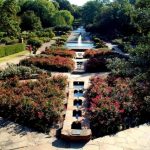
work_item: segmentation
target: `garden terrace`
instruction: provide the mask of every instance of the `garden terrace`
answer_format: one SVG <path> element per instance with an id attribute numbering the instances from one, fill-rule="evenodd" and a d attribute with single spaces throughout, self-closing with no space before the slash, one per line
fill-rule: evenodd
<path id="1" fill-rule="evenodd" d="M 55 49 L 57 50 L 51 50 L 49 49 L 44 51 L 40 54 L 51 55 L 56 56 L 67 57 L 74 58 L 75 56 L 75 52 L 70 50 L 59 50 Z"/>
<path id="2" fill-rule="evenodd" d="M 68 72 L 72 72 L 74 70 L 74 66 L 75 66 L 74 62 L 71 58 L 67 58 L 58 56 L 39 56 L 41 55 L 35 57 L 31 57 L 27 59 L 22 60 L 20 63 L 22 65 L 29 66 L 33 65 L 42 69 L 44 69 L 50 71 Z"/>
<path id="3" fill-rule="evenodd" d="M 62 120 L 62 116 L 64 108 L 63 101 L 65 98 L 65 88 L 67 84 L 67 78 L 63 76 L 55 76 L 48 79 L 48 76 L 44 75 L 41 75 L 39 79 L 33 82 L 34 81 L 24 82 L 19 82 L 19 78 L 10 78 L 3 82 L 0 82 L 0 115 L 6 118 L 8 118 L 34 128 L 40 131 L 48 131 L 52 124 Z"/>

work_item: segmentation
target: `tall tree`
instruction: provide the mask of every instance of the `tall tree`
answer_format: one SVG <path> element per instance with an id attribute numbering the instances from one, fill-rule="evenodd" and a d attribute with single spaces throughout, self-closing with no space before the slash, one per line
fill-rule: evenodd
<path id="1" fill-rule="evenodd" d="M 1 11 L 3 13 L 0 13 L 0 18 L 1 22 L 0 25 L 0 29 L 5 32 L 9 35 L 16 35 L 20 32 L 19 21 L 17 18 L 17 13 L 18 13 L 20 9 L 16 0 L 5 0 L 2 5 L 1 8 L 0 12 Z"/>
<path id="2" fill-rule="evenodd" d="M 21 18 L 22 22 L 21 20 L 21 29 L 24 30 L 30 31 L 31 29 L 31 31 L 34 30 L 38 30 L 42 28 L 42 27 L 41 23 L 40 18 L 35 15 L 34 11 L 27 11 L 26 13 L 25 11 Z"/>
<path id="3" fill-rule="evenodd" d="M 60 10 L 62 11 L 59 11 L 55 14 L 53 20 L 54 18 L 54 24 L 57 25 L 70 25 L 71 26 L 73 22 L 74 18 L 69 11 L 65 10 Z"/>
<path id="4" fill-rule="evenodd" d="M 37 16 L 40 17 L 43 27 L 48 27 L 52 26 L 52 17 L 55 13 L 57 9 L 55 7 L 52 1 L 44 0 L 33 0 L 35 1 L 28 0 L 27 3 L 26 1 L 22 7 L 21 13 L 22 11 L 22 13 L 28 10 L 30 10 L 34 11 Z"/>
<path id="5" fill-rule="evenodd" d="M 99 12 L 102 6 L 102 3 L 96 0 L 94 1 L 90 1 L 85 4 L 82 8 L 82 17 L 83 21 L 85 24 L 89 24 L 94 23 L 94 21 L 95 15 L 96 17 Z"/>
<path id="6" fill-rule="evenodd" d="M 59 10 L 67 10 L 71 12 L 73 15 L 74 11 L 74 10 L 72 6 L 68 0 L 54 0 L 55 3 L 56 1 L 59 5 Z"/>

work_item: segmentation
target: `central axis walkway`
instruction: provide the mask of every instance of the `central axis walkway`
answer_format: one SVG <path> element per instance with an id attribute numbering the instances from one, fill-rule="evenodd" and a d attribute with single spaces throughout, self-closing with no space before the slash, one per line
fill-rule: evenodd
<path id="1" fill-rule="evenodd" d="M 74 82 L 78 83 L 82 82 L 83 84 L 84 82 L 83 89 L 79 89 L 78 89 L 80 92 L 84 91 L 83 92 L 88 88 L 89 84 L 88 80 L 86 80 L 81 78 L 77 80 L 74 80 L 70 79 L 69 83 L 68 92 L 69 90 L 68 100 L 67 109 L 62 131 L 61 133 L 61 137 L 66 140 L 75 141 L 83 140 L 86 141 L 90 140 L 91 136 L 91 131 L 88 120 L 87 120 L 85 112 L 86 112 L 86 100 L 83 95 L 81 96 L 75 96 L 75 90 L 77 93 L 77 89 L 76 89 L 74 85 Z M 82 100 L 82 106 L 74 105 L 74 100 L 80 100 L 78 99 Z M 75 128 L 73 127 L 73 123 L 81 123 L 81 128 Z M 81 111 L 81 116 L 75 115 L 74 112 L 79 111 L 77 110 Z"/>

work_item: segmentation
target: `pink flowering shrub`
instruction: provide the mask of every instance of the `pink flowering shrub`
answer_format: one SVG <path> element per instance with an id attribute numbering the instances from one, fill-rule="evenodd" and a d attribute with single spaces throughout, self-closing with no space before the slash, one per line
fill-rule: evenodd
<path id="1" fill-rule="evenodd" d="M 37 57 L 31 57 L 27 59 L 22 60 L 20 63 L 22 65 L 28 66 L 33 65 L 42 69 L 48 70 L 51 71 L 68 72 L 70 72 L 74 70 L 74 61 L 70 58 L 58 56 L 39 56 Z"/>
<path id="2" fill-rule="evenodd" d="M 103 49 L 99 50 L 86 50 L 84 54 L 84 58 L 98 57 L 104 57 L 112 55 L 114 53 L 110 50 L 106 49 Z"/>
<path id="3" fill-rule="evenodd" d="M 49 129 L 52 124 L 62 120 L 62 112 L 64 109 L 63 100 L 65 97 L 65 88 L 67 84 L 67 78 L 62 76 L 55 76 L 50 78 L 49 79 L 47 75 L 41 75 L 37 81 L 23 82 L 25 83 L 19 82 L 19 81 L 17 77 L 8 79 L 7 80 L 0 83 L 0 116 L 11 119 L 14 121 L 20 122 L 26 125 L 34 128 L 41 131 L 45 131 Z"/>
<path id="4" fill-rule="evenodd" d="M 105 58 L 91 58 L 86 62 L 84 67 L 86 72 L 99 72 L 108 71 L 107 66 L 106 67 L 107 62 Z"/>
<path id="5" fill-rule="evenodd" d="M 44 51 L 40 54 L 51 55 L 55 56 L 68 57 L 73 58 L 75 56 L 75 52 L 71 50 L 58 50 L 60 49 L 56 50 L 50 50 L 48 49 Z"/>
<path id="6" fill-rule="evenodd" d="M 128 128 L 129 126 L 133 126 L 137 124 L 138 124 L 139 115 L 140 115 L 138 110 L 140 106 L 140 103 L 139 103 L 135 100 L 134 99 L 132 90 L 129 85 L 130 81 L 131 80 L 127 79 L 116 78 L 111 85 L 107 79 L 103 79 L 100 77 L 95 77 L 91 79 L 91 85 L 87 91 L 86 96 L 89 105 L 88 110 L 89 118 L 91 123 L 91 127 L 94 135 L 97 136 L 101 136 L 107 134 L 114 133 L 122 129 Z"/>

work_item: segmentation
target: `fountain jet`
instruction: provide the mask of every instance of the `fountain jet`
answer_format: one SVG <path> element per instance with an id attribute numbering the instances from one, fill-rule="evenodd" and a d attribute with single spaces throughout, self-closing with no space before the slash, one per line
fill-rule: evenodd
<path id="1" fill-rule="evenodd" d="M 80 36 L 78 38 L 78 46 L 81 46 L 82 44 L 82 37 L 80 33 Z"/>

